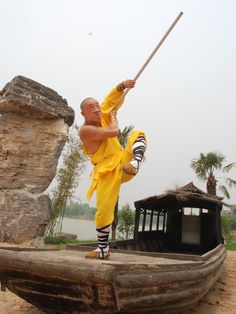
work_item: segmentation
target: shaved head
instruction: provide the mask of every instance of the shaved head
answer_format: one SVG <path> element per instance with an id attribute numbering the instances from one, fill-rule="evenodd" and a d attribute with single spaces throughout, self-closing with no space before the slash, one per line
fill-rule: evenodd
<path id="1" fill-rule="evenodd" d="M 81 102 L 80 106 L 81 110 L 81 114 L 83 115 L 86 124 L 96 125 L 100 125 L 101 123 L 101 119 L 102 115 L 100 106 L 97 100 L 91 97 L 87 97 Z"/>
<path id="2" fill-rule="evenodd" d="M 83 109 L 85 105 L 89 100 L 93 100 L 95 98 L 89 97 L 85 98 L 82 102 L 81 101 L 80 108 L 83 113 Z"/>

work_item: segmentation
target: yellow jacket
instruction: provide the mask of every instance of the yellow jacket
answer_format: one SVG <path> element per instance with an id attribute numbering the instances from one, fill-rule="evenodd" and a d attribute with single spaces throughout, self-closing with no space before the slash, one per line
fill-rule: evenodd
<path id="1" fill-rule="evenodd" d="M 88 192 L 88 201 L 91 197 L 96 188 L 98 177 L 103 175 L 115 169 L 120 162 L 122 155 L 122 148 L 117 137 L 114 137 L 103 140 L 100 146 L 97 151 L 93 155 L 85 151 L 88 156 L 90 157 L 91 161 L 94 166 L 94 170 L 92 174 L 93 176 L 92 182 Z M 110 113 L 114 108 L 116 104 L 124 92 L 120 92 L 115 88 L 113 88 L 106 97 L 101 106 L 102 117 L 101 122 L 102 127 L 108 127 L 111 121 L 110 117 Z M 122 100 L 118 108 L 120 108 L 124 101 Z"/>

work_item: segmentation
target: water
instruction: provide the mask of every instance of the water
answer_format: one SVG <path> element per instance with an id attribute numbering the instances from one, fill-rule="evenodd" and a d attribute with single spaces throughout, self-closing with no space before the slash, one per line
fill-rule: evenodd
<path id="1" fill-rule="evenodd" d="M 77 234 L 77 239 L 82 240 L 96 240 L 96 231 L 94 221 L 92 220 L 79 219 L 71 218 L 64 217 L 63 222 L 62 228 L 62 232 Z"/>

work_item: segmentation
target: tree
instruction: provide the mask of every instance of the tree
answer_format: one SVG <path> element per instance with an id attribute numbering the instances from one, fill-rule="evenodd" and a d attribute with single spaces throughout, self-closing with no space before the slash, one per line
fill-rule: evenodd
<path id="1" fill-rule="evenodd" d="M 71 130 L 62 155 L 63 161 L 61 168 L 57 172 L 56 176 L 57 182 L 57 186 L 52 192 L 51 201 L 52 199 L 52 217 L 47 227 L 46 232 L 47 235 L 52 236 L 57 232 L 61 232 L 63 219 L 64 218 L 67 202 L 72 198 L 74 190 L 78 185 L 78 179 L 85 169 L 86 156 L 83 152 L 82 146 L 78 134 L 78 126 L 75 125 Z"/>
<path id="2" fill-rule="evenodd" d="M 122 147 L 125 148 L 126 145 L 129 137 L 130 132 L 133 130 L 134 126 L 130 125 L 128 128 L 127 126 L 121 131 L 119 128 L 118 139 Z M 117 212 L 118 214 L 119 197 L 118 199 L 115 206 L 114 213 L 114 219 L 112 223 L 112 240 L 115 240 L 116 238 L 116 232 L 118 221 L 118 217 Z"/>
<path id="3" fill-rule="evenodd" d="M 226 244 L 229 244 L 230 243 L 232 239 L 231 228 L 230 221 L 230 217 L 226 215 L 221 215 L 222 232 L 224 239 Z"/>
<path id="4" fill-rule="evenodd" d="M 207 193 L 212 195 L 216 195 L 217 184 L 220 180 L 219 173 L 228 173 L 234 166 L 235 168 L 236 162 L 232 163 L 222 166 L 226 159 L 222 153 L 218 152 L 210 152 L 206 154 L 201 153 L 199 158 L 191 160 L 191 167 L 195 172 L 199 179 L 206 182 Z M 231 178 L 227 177 L 222 179 L 226 185 L 220 184 L 219 189 L 228 200 L 230 196 L 227 186 L 229 188 L 236 187 L 236 181 Z"/>
<path id="5" fill-rule="evenodd" d="M 118 230 L 120 233 L 122 237 L 123 235 L 125 239 L 127 239 L 133 236 L 135 220 L 135 215 L 134 211 L 132 211 L 129 205 L 130 204 L 125 204 L 122 208 L 122 210 L 118 212 L 118 219 L 119 217 L 118 224 Z"/>

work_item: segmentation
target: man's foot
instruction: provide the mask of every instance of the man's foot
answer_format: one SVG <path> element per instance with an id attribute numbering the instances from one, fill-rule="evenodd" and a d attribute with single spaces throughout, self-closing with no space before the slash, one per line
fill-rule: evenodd
<path id="1" fill-rule="evenodd" d="M 138 171 L 138 166 L 137 168 L 135 167 L 129 162 L 129 163 L 124 164 L 122 168 L 122 169 L 126 174 L 134 176 L 136 175 Z"/>
<path id="2" fill-rule="evenodd" d="M 109 250 L 105 250 L 107 251 L 98 248 L 98 249 L 88 252 L 85 253 L 85 258 L 100 259 L 108 259 L 110 255 Z"/>

